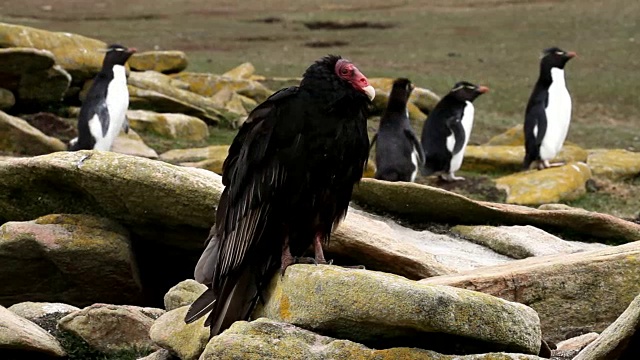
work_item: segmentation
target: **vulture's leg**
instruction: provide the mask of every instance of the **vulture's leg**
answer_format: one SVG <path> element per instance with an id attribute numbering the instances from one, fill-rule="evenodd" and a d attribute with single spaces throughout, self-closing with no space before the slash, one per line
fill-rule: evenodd
<path id="1" fill-rule="evenodd" d="M 287 267 L 295 263 L 297 261 L 296 260 L 291 254 L 289 246 L 289 237 L 290 236 L 286 235 L 283 244 L 281 259 L 281 266 L 280 270 L 281 276 L 284 276 L 285 271 Z"/>

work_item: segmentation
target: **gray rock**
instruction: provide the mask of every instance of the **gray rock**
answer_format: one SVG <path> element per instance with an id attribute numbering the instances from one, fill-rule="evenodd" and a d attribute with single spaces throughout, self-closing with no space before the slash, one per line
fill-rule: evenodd
<path id="1" fill-rule="evenodd" d="M 185 324 L 184 319 L 189 307 L 186 306 L 169 311 L 155 321 L 150 331 L 150 336 L 154 343 L 163 348 L 168 350 L 172 353 L 177 354 L 180 359 L 185 360 L 193 360 L 198 359 L 209 340 L 209 328 L 204 326 L 206 315 L 195 322 L 190 324 Z"/>
<path id="2" fill-rule="evenodd" d="M 68 89 L 72 79 L 70 74 L 65 71 L 62 67 L 56 65 L 51 68 L 46 70 L 30 72 L 21 76 L 19 86 L 17 93 L 20 104 L 24 106 L 31 105 L 39 106 L 58 103 L 62 101 L 65 93 Z"/>
<path id="3" fill-rule="evenodd" d="M 53 152 L 66 150 L 66 145 L 61 141 L 55 138 L 48 136 L 29 124 L 25 120 L 12 116 L 0 111 L 0 151 L 4 151 L 18 154 L 29 155 L 39 155 Z"/>
<path id="4" fill-rule="evenodd" d="M 121 131 L 114 141 L 111 150 L 113 152 L 127 155 L 143 157 L 153 159 L 159 158 L 156 151 L 148 146 L 140 136 L 133 130 L 129 129 L 128 133 Z"/>
<path id="5" fill-rule="evenodd" d="M 638 295 L 621 315 L 610 325 L 592 342 L 573 359 L 575 360 L 610 360 L 621 359 L 628 360 L 640 358 L 640 295 Z"/>
<path id="6" fill-rule="evenodd" d="M 167 311 L 173 310 L 193 303 L 207 288 L 205 285 L 201 284 L 196 281 L 191 279 L 187 279 L 179 283 L 170 289 L 164 296 L 164 306 Z"/>
<path id="7" fill-rule="evenodd" d="M 385 347 L 401 345 L 414 346 L 439 351 L 445 349 L 455 353 L 465 352 L 510 351 L 537 354 L 540 348 L 541 338 L 538 315 L 529 307 L 472 291 L 467 291 L 445 286 L 426 286 L 399 276 L 364 270 L 350 270 L 334 266 L 294 265 L 288 268 L 284 276 L 276 275 L 265 293 L 265 306 L 258 305 L 254 315 L 288 323 L 329 336 Z"/>
<path id="8" fill-rule="evenodd" d="M 542 358 L 532 355 L 501 353 L 493 353 L 462 356 L 452 355 L 443 355 L 433 351 L 404 347 L 376 350 L 348 340 L 342 340 L 316 334 L 290 324 L 274 321 L 264 318 L 260 318 L 252 322 L 240 321 L 233 324 L 227 331 L 211 339 L 200 359 L 205 360 L 224 360 L 228 359 L 259 360 L 265 359 L 296 360 L 300 359 L 311 360 L 339 359 L 380 360 L 407 359 L 422 360 L 537 360 Z"/>
<path id="9" fill-rule="evenodd" d="M 8 309 L 8 310 L 28 320 L 33 321 L 44 316 L 56 313 L 69 313 L 80 309 L 74 306 L 62 303 L 33 302 L 23 302 L 12 305 Z"/>
<path id="10" fill-rule="evenodd" d="M 95 304 L 70 314 L 59 320 L 58 325 L 62 330 L 68 331 L 80 337 L 92 347 L 104 353 L 115 353 L 123 350 L 140 349 L 151 349 L 156 348 L 149 336 L 149 332 L 154 320 L 142 313 L 130 307 L 104 304 Z"/>
<path id="11" fill-rule="evenodd" d="M 10 91 L 6 89 L 2 88 L 0 88 L 0 110 L 5 110 L 9 109 L 15 105 L 15 101 L 16 101 L 14 94 Z"/>
<path id="12" fill-rule="evenodd" d="M 42 301 L 58 301 L 77 304 L 90 304 L 97 301 L 124 302 L 140 300 L 141 288 L 134 262 L 127 231 L 119 225 L 111 220 L 84 215 L 48 215 L 29 222 L 8 222 L 0 226 L 0 258 L 4 259 L 0 264 L 0 281 L 3 285 L 0 303 L 12 303 L 29 300 Z"/>
<path id="13" fill-rule="evenodd" d="M 31 47 L 11 47 L 7 48 L 0 48 L 0 63 L 3 74 L 20 75 L 51 69 L 55 64 L 55 58 L 52 52 Z"/>
<path id="14" fill-rule="evenodd" d="M 0 306 L 0 353 L 6 354 L 10 350 L 12 356 L 24 358 L 37 354 L 46 355 L 54 357 L 63 357 L 67 354 L 55 338 L 37 325 L 27 320 Z"/>
<path id="15" fill-rule="evenodd" d="M 171 360 L 175 359 L 177 360 L 168 350 L 164 349 L 160 349 L 144 357 L 136 359 L 139 360 Z"/>
<path id="16" fill-rule="evenodd" d="M 573 350 L 580 351 L 597 338 L 598 338 L 599 334 L 595 332 L 591 332 L 585 334 L 562 341 L 556 344 L 556 349 L 562 351 Z"/>

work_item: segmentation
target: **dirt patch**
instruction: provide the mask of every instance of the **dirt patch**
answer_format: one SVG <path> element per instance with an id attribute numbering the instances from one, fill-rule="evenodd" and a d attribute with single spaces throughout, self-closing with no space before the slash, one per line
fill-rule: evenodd
<path id="1" fill-rule="evenodd" d="M 312 48 L 323 48 L 336 47 L 340 47 L 349 45 L 349 43 L 345 41 L 335 40 L 337 41 L 314 41 L 305 43 L 304 46 Z"/>
<path id="2" fill-rule="evenodd" d="M 506 191 L 497 189 L 494 180 L 487 176 L 482 176 L 464 175 L 465 180 L 449 182 L 442 180 L 439 176 L 421 177 L 416 178 L 416 182 L 422 184 L 440 188 L 449 191 L 457 193 L 475 200 L 505 203 L 506 199 Z"/>
<path id="3" fill-rule="evenodd" d="M 264 23 L 268 24 L 279 23 L 283 22 L 283 19 L 278 17 L 267 17 L 265 18 L 261 18 L 248 20 L 248 22 L 259 23 Z"/>
<path id="4" fill-rule="evenodd" d="M 77 136 L 77 129 L 68 121 L 66 121 L 51 113 L 41 112 L 40 113 L 25 115 L 21 117 L 28 122 L 28 123 L 48 136 L 57 138 L 64 142 L 68 142 L 71 139 Z"/>
<path id="5" fill-rule="evenodd" d="M 304 26 L 311 30 L 337 30 L 360 29 L 386 29 L 390 28 L 395 27 L 395 24 L 389 23 L 382 23 L 363 21 L 344 22 L 330 21 L 312 21 L 310 22 L 303 22 Z"/>

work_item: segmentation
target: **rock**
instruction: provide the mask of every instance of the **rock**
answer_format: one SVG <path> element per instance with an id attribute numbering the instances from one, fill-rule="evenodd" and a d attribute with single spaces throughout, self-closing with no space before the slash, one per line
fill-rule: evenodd
<path id="1" fill-rule="evenodd" d="M 257 81 L 243 78 L 235 78 L 205 73 L 183 72 L 173 75 L 173 78 L 181 80 L 189 84 L 189 90 L 197 94 L 207 97 L 211 97 L 223 89 L 227 89 L 250 98 L 260 103 L 267 99 L 274 91 L 269 89 Z"/>
<path id="2" fill-rule="evenodd" d="M 71 75 L 58 65 L 56 65 L 51 68 L 46 70 L 28 73 L 21 76 L 19 86 L 17 93 L 18 101 L 21 106 L 40 106 L 58 103 L 62 101 L 65 93 L 68 89 L 72 79 Z"/>
<path id="3" fill-rule="evenodd" d="M 65 357 L 66 353 L 55 338 L 37 325 L 15 314 L 0 306 L 0 353 L 4 356 L 19 358 L 34 358 L 38 355 L 47 355 L 53 357 Z"/>
<path id="4" fill-rule="evenodd" d="M 188 279 L 179 283 L 170 289 L 164 296 L 164 306 L 167 311 L 173 310 L 193 303 L 207 288 L 205 285 L 201 284 L 194 280 Z"/>
<path id="5" fill-rule="evenodd" d="M 100 52 L 101 49 L 105 49 L 107 45 L 104 42 L 74 34 L 61 32 L 52 32 L 24 26 L 0 23 L 0 48 L 24 47 L 48 50 L 55 56 L 56 63 L 69 73 L 75 81 L 82 81 L 86 79 L 91 78 L 97 74 L 101 68 L 104 56 L 104 52 Z"/>
<path id="6" fill-rule="evenodd" d="M 127 230 L 111 220 L 84 215 L 48 215 L 29 222 L 8 222 L 0 226 L 0 258 L 6 259 L 0 263 L 0 282 L 3 286 L 0 304 L 10 304 L 23 301 L 58 301 L 75 304 L 88 304 L 98 301 L 120 302 L 139 301 L 141 294 L 141 288 L 130 244 Z"/>
<path id="7" fill-rule="evenodd" d="M 162 162 L 110 152 L 92 151 L 62 152 L 38 157 L 14 159 L 0 162 L 0 223 L 9 220 L 28 220 L 51 213 L 81 213 L 107 217 L 119 222 L 143 238 L 152 238 L 155 246 L 164 243 L 182 248 L 201 249 L 215 217 L 215 209 L 223 187 L 219 176 L 204 170 L 180 167 Z M 57 193 L 50 189 L 60 189 Z"/>
<path id="8" fill-rule="evenodd" d="M 209 130 L 206 123 L 198 118 L 182 114 L 166 113 L 157 113 L 149 111 L 139 110 L 128 110 L 127 116 L 131 128 L 137 131 L 151 132 L 161 136 L 173 139 L 180 139 L 192 141 L 200 141 L 209 138 Z"/>
<path id="9" fill-rule="evenodd" d="M 187 67 L 188 63 L 186 54 L 181 51 L 148 51 L 144 52 L 136 53 L 127 61 L 132 70 L 139 71 L 146 71 L 150 70 L 167 74 L 172 73 L 176 73 L 182 71 Z"/>
<path id="10" fill-rule="evenodd" d="M 2 88 L 0 88 L 0 110 L 5 110 L 9 109 L 15 105 L 16 100 L 14 94 L 10 91 L 6 89 Z"/>
<path id="11" fill-rule="evenodd" d="M 590 244 L 566 241 L 537 228 L 529 225 L 523 226 L 513 226 L 509 227 L 505 226 L 496 227 L 492 226 L 472 226 L 458 225 L 450 229 L 452 232 L 460 235 L 469 240 L 492 249 L 498 253 L 517 259 L 521 259 L 534 256 L 539 256 L 578 252 L 586 250 L 606 247 L 606 245 L 598 244 Z"/>
<path id="12" fill-rule="evenodd" d="M 176 358 L 169 352 L 170 351 L 164 349 L 160 349 L 144 357 L 136 359 L 139 360 L 172 360 Z"/>
<path id="13" fill-rule="evenodd" d="M 622 314 L 610 325 L 592 342 L 573 359 L 578 360 L 583 360 L 636 359 L 640 358 L 640 295 L 638 295 L 630 304 Z"/>
<path id="14" fill-rule="evenodd" d="M 22 119 L 26 120 L 29 124 L 44 133 L 45 135 L 56 138 L 66 143 L 77 136 L 77 126 L 49 112 L 38 112 L 38 113 L 22 115 Z"/>
<path id="15" fill-rule="evenodd" d="M 587 159 L 587 163 L 591 169 L 594 177 L 607 179 L 617 181 L 638 176 L 640 173 L 640 153 L 619 149 L 595 149 L 590 151 Z"/>
<path id="16" fill-rule="evenodd" d="M 350 270 L 334 266 L 291 265 L 283 276 L 275 275 L 265 294 L 265 305 L 259 304 L 253 315 L 289 323 L 325 335 L 383 347 L 400 346 L 416 346 L 437 351 L 446 350 L 455 353 L 475 353 L 489 351 L 509 351 L 537 354 L 541 343 L 541 337 L 538 317 L 534 310 L 520 304 L 505 301 L 473 291 L 466 291 L 444 286 L 426 286 L 399 276 L 365 270 Z"/>
<path id="17" fill-rule="evenodd" d="M 223 107 L 230 111 L 243 115 L 247 115 L 248 113 L 243 102 L 240 97 L 240 95 L 233 91 L 228 88 L 224 88 L 212 96 L 211 99 L 222 107 Z"/>
<path id="18" fill-rule="evenodd" d="M 149 331 L 153 323 L 152 319 L 138 311 L 123 306 L 103 304 L 95 304 L 72 313 L 59 320 L 58 325 L 61 329 L 70 332 L 86 341 L 91 347 L 106 354 L 119 352 L 123 350 L 140 349 L 151 349 L 155 347 L 149 336 Z"/>
<path id="19" fill-rule="evenodd" d="M 237 80 L 244 79 L 248 79 L 255 73 L 255 68 L 250 62 L 246 62 L 222 74 L 222 76 Z"/>
<path id="20" fill-rule="evenodd" d="M 566 165 L 542 170 L 532 170 L 502 177 L 496 179 L 496 187 L 507 192 L 507 203 L 526 205 L 538 205 L 546 203 L 554 203 L 564 200 L 575 200 L 586 193 L 585 183 L 591 178 L 591 171 L 587 164 L 579 162 L 577 163 L 570 163 Z"/>
<path id="21" fill-rule="evenodd" d="M 570 350 L 575 350 L 580 351 L 597 338 L 598 338 L 599 334 L 595 332 L 591 332 L 585 334 L 562 341 L 556 344 L 557 350 L 565 351 Z"/>
<path id="22" fill-rule="evenodd" d="M 413 183 L 389 182 L 372 179 L 364 179 L 355 187 L 352 200 L 371 209 L 390 214 L 404 219 L 421 223 L 425 221 L 455 224 L 476 225 L 492 224 L 497 225 L 531 225 L 550 232 L 565 232 L 569 238 L 593 241 L 606 241 L 610 243 L 619 243 L 640 240 L 640 225 L 610 215 L 578 209 L 572 210 L 541 210 L 515 205 L 485 202 L 472 200 L 460 195 L 437 188 Z"/>
<path id="23" fill-rule="evenodd" d="M 56 62 L 55 57 L 51 51 L 38 49 L 31 47 L 12 47 L 8 48 L 0 48 L 0 72 L 6 75 L 20 75 L 47 70 L 53 67 Z M 5 24 L 0 24 L 0 29 Z"/>
<path id="24" fill-rule="evenodd" d="M 154 159 L 158 158 L 157 152 L 148 146 L 140 136 L 133 130 L 129 129 L 128 133 L 121 131 L 114 141 L 112 146 L 111 151 L 117 153 Z"/>
<path id="25" fill-rule="evenodd" d="M 207 344 L 209 340 L 209 328 L 204 326 L 206 316 L 190 324 L 185 324 L 184 319 L 189 307 L 186 306 L 169 311 L 155 321 L 150 331 L 151 339 L 159 346 L 177 355 L 182 360 L 197 360 Z"/>
<path id="26" fill-rule="evenodd" d="M 5 151 L 18 154 L 29 155 L 37 155 L 66 150 L 66 145 L 58 139 L 47 136 L 40 131 L 28 124 L 25 120 L 12 116 L 0 111 L 0 151 Z"/>
<path id="27" fill-rule="evenodd" d="M 28 320 L 33 321 L 44 316 L 56 313 L 69 313 L 80 309 L 74 306 L 62 303 L 33 302 L 23 302 L 12 305 L 8 309 L 9 311 Z"/>
<path id="28" fill-rule="evenodd" d="M 523 146 L 476 146 L 470 145 L 466 147 L 462 170 L 481 172 L 494 171 L 501 172 L 518 171 L 522 170 L 523 161 L 525 154 L 525 150 Z M 588 153 L 587 151 L 577 146 L 565 144 L 560 153 L 551 162 L 586 162 Z"/>
<path id="29" fill-rule="evenodd" d="M 597 250 L 586 251 L 578 253 L 536 257 L 513 261 L 505 264 L 466 271 L 459 274 L 440 276 L 419 281 L 431 285 L 447 285 L 478 291 L 503 298 L 509 301 L 516 301 L 532 307 L 539 314 L 545 339 L 555 342 L 566 339 L 564 334 L 576 330 L 587 329 L 598 332 L 603 330 L 621 314 L 636 294 L 640 293 L 640 242 L 636 241 L 628 244 Z"/>
<path id="30" fill-rule="evenodd" d="M 483 145 L 487 146 L 513 146 L 524 147 L 524 132 L 522 124 L 518 124 L 510 128 L 503 133 L 495 136 L 491 138 L 488 142 Z"/>
<path id="31" fill-rule="evenodd" d="M 179 164 L 182 166 L 192 167 L 205 169 L 221 175 L 222 173 L 222 166 L 228 154 L 229 145 L 214 145 L 209 147 L 186 149 L 176 149 L 170 150 L 160 155 L 160 159 L 175 164 Z"/>
<path id="32" fill-rule="evenodd" d="M 290 324 L 274 321 L 264 318 L 260 318 L 252 322 L 239 321 L 233 324 L 227 331 L 211 339 L 200 359 L 207 360 L 243 359 L 248 360 L 274 359 L 287 360 L 305 359 L 310 360 L 337 359 L 385 360 L 402 359 L 427 360 L 507 360 L 511 359 L 526 360 L 541 359 L 532 355 L 499 353 L 481 354 L 462 356 L 455 356 L 443 355 L 432 351 L 413 348 L 394 348 L 379 350 L 373 349 L 351 341 L 337 339 L 316 334 Z"/>

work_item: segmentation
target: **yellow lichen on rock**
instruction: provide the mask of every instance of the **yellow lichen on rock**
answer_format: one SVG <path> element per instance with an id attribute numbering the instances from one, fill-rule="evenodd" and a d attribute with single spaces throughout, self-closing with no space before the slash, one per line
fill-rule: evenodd
<path id="1" fill-rule="evenodd" d="M 610 179 L 611 180 L 620 180 L 640 175 L 640 153 L 619 149 L 595 149 L 589 151 L 587 162 L 593 173 L 594 177 Z"/>
<path id="2" fill-rule="evenodd" d="M 148 51 L 146 52 L 136 53 L 127 61 L 132 70 L 141 71 L 151 70 L 163 73 L 175 73 L 184 70 L 188 64 L 187 58 L 185 53 L 181 51 Z"/>
<path id="3" fill-rule="evenodd" d="M 466 147 L 462 169 L 468 171 L 496 171 L 500 172 L 520 170 L 522 167 L 525 151 L 524 146 L 476 146 L 470 145 Z M 586 162 L 588 153 L 580 147 L 573 145 L 565 145 L 560 152 L 551 162 Z"/>

